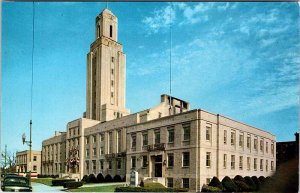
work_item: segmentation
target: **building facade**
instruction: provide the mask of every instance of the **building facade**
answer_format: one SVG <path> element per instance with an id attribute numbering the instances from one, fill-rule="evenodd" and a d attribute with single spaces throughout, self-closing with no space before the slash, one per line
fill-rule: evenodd
<path id="1" fill-rule="evenodd" d="M 157 106 L 132 114 L 125 108 L 125 68 L 126 60 L 122 46 L 118 41 L 118 20 L 108 9 L 104 9 L 96 19 L 96 40 L 90 45 L 90 51 L 87 56 L 87 107 L 83 117 L 67 123 L 67 132 L 43 141 L 43 174 L 54 174 L 67 175 L 73 178 L 81 179 L 84 175 L 95 174 L 111 175 L 113 177 L 117 175 L 129 181 L 129 176 L 132 170 L 139 172 L 139 181 L 156 181 L 170 187 L 183 187 L 195 191 L 200 191 L 203 184 L 207 183 L 216 175 L 220 180 L 225 176 L 233 177 L 238 174 L 244 176 L 269 176 L 275 171 L 276 161 L 276 145 L 275 136 L 270 133 L 220 115 L 211 113 L 200 109 L 191 110 L 188 102 L 165 94 L 161 95 L 160 102 Z M 59 158 L 54 155 L 65 155 Z"/>
<path id="2" fill-rule="evenodd" d="M 26 176 L 29 173 L 30 169 L 30 164 L 29 159 L 30 155 L 29 150 L 25 150 L 25 151 L 16 152 L 16 172 L 20 175 Z M 38 151 L 32 150 L 31 165 L 31 172 L 33 177 L 38 176 L 36 175 L 41 174 L 41 151 Z"/>
<path id="3" fill-rule="evenodd" d="M 292 159 L 300 157 L 299 156 L 299 133 L 297 132 L 293 135 L 295 135 L 295 141 L 289 141 L 277 142 L 276 145 L 276 160 L 277 158 L 276 164 L 278 168 L 281 164 L 282 164 L 292 160 Z"/>

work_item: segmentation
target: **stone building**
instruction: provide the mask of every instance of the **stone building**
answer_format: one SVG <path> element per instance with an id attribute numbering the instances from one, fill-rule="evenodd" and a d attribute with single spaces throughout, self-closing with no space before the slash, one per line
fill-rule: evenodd
<path id="1" fill-rule="evenodd" d="M 276 164 L 278 168 L 283 163 L 293 160 L 291 159 L 298 158 L 299 156 L 299 133 L 297 132 L 293 135 L 295 135 L 295 141 L 289 141 L 277 142 L 276 145 L 276 160 L 277 158 Z"/>
<path id="2" fill-rule="evenodd" d="M 30 166 L 29 159 L 30 155 L 29 150 L 25 150 L 25 151 L 16 152 L 16 172 L 20 175 L 26 176 L 26 174 L 28 174 L 30 170 Z M 32 177 L 36 177 L 39 174 L 41 174 L 41 151 L 32 150 L 31 165 L 31 169 Z"/>
<path id="3" fill-rule="evenodd" d="M 238 174 L 244 176 L 268 176 L 272 174 L 276 165 L 276 155 L 275 136 L 270 133 L 220 115 L 211 113 L 201 109 L 190 110 L 190 106 L 188 102 L 165 94 L 161 95 L 160 102 L 157 106 L 132 114 L 125 108 L 125 69 L 126 59 L 122 46 L 118 41 L 118 20 L 108 9 L 104 9 L 96 19 L 95 25 L 96 40 L 91 44 L 87 59 L 87 107 L 83 117 L 67 123 L 67 131 L 58 136 L 43 141 L 43 174 L 54 174 L 67 175 L 73 178 L 81 179 L 85 175 L 102 173 L 105 177 L 108 173 L 113 177 L 117 175 L 129 181 L 130 172 L 135 169 L 139 174 L 139 181 L 156 181 L 170 187 L 185 187 L 193 191 L 199 191 L 203 184 L 207 184 L 214 175 L 221 179 L 226 175 L 233 177 Z"/>

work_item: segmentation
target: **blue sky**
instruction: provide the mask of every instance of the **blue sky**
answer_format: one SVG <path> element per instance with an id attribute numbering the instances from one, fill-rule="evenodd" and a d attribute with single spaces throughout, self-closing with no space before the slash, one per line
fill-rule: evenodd
<path id="1" fill-rule="evenodd" d="M 172 24 L 172 95 L 190 102 L 192 109 L 201 108 L 214 113 L 218 113 L 268 131 L 276 135 L 278 141 L 294 140 L 294 133 L 298 130 L 299 104 L 299 8 L 298 3 L 159 3 L 121 3 L 109 3 L 109 8 L 119 19 L 119 40 L 123 45 L 127 60 L 126 105 L 133 113 L 158 104 L 162 93 L 169 93 L 170 23 Z M 33 149 L 40 149 L 42 140 L 52 136 L 55 130 L 65 131 L 67 122 L 79 118 L 85 110 L 86 94 L 86 55 L 89 51 L 89 47 L 95 38 L 95 18 L 104 8 L 107 3 L 48 3 L 35 3 L 35 42 L 34 65 L 33 106 Z M 21 144 L 21 135 L 25 132 L 29 137 L 32 30 L 32 3 L 23 3 L 3 2 L 2 7 L 2 82 L 1 147 L 7 144 L 10 151 L 22 150 L 28 147 Z M 169 16 L 172 6 L 172 17 Z"/>

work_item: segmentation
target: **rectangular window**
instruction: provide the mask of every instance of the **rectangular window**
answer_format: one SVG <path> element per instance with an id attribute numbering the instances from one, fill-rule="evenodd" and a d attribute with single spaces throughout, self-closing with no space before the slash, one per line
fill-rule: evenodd
<path id="1" fill-rule="evenodd" d="M 168 143 L 174 143 L 174 128 L 172 127 L 168 129 Z"/>
<path id="2" fill-rule="evenodd" d="M 274 161 L 271 161 L 271 171 L 274 171 Z"/>
<path id="3" fill-rule="evenodd" d="M 104 153 L 104 147 L 102 145 L 100 148 L 100 155 L 103 155 Z"/>
<path id="4" fill-rule="evenodd" d="M 206 140 L 209 141 L 211 140 L 211 130 L 212 126 L 211 125 L 207 125 L 206 128 Z"/>
<path id="5" fill-rule="evenodd" d="M 143 133 L 143 146 L 147 146 L 148 144 L 148 134 L 147 133 Z"/>
<path id="6" fill-rule="evenodd" d="M 190 139 L 190 124 L 186 124 L 184 125 L 183 126 L 183 140 L 185 141 L 189 141 Z"/>
<path id="7" fill-rule="evenodd" d="M 210 167 L 211 165 L 211 152 L 206 152 L 206 167 Z"/>
<path id="8" fill-rule="evenodd" d="M 118 130 L 117 135 L 117 153 L 121 152 L 121 147 L 122 141 L 121 138 L 122 140 L 121 135 L 121 130 Z"/>
<path id="9" fill-rule="evenodd" d="M 266 142 L 266 153 L 268 153 L 268 142 Z"/>
<path id="10" fill-rule="evenodd" d="M 112 169 L 112 161 L 108 161 L 108 169 Z"/>
<path id="11" fill-rule="evenodd" d="M 114 57 L 111 57 L 111 62 L 114 62 Z"/>
<path id="12" fill-rule="evenodd" d="M 244 136 L 245 135 L 241 134 L 239 136 L 239 146 L 242 147 L 243 147 L 244 141 Z"/>
<path id="13" fill-rule="evenodd" d="M 120 159 L 118 159 L 117 162 L 117 169 L 121 169 L 122 164 L 122 160 Z"/>
<path id="14" fill-rule="evenodd" d="M 231 155 L 231 169 L 235 169 L 235 155 Z"/>
<path id="15" fill-rule="evenodd" d="M 37 171 L 37 166 L 35 164 L 33 167 L 33 171 Z"/>
<path id="16" fill-rule="evenodd" d="M 86 149 L 86 156 L 88 159 L 89 155 L 89 149 Z"/>
<path id="17" fill-rule="evenodd" d="M 112 35 L 113 31 L 112 33 L 113 29 L 112 25 L 110 25 L 110 36 L 112 39 Z"/>
<path id="18" fill-rule="evenodd" d="M 239 159 L 239 169 L 242 170 L 243 168 L 243 156 L 240 156 Z"/>
<path id="19" fill-rule="evenodd" d="M 256 137 L 254 140 L 254 150 L 257 150 L 257 146 L 258 140 Z"/>
<path id="20" fill-rule="evenodd" d="M 257 158 L 254 158 L 254 169 L 256 172 L 257 168 Z"/>
<path id="21" fill-rule="evenodd" d="M 146 168 L 148 164 L 148 160 L 147 156 L 143 156 L 142 159 L 143 157 L 142 167 L 145 168 Z"/>
<path id="22" fill-rule="evenodd" d="M 89 137 L 86 137 L 86 144 L 89 144 Z"/>
<path id="23" fill-rule="evenodd" d="M 136 158 L 137 157 L 133 156 L 131 158 L 131 168 L 136 168 Z"/>
<path id="24" fill-rule="evenodd" d="M 114 96 L 114 93 L 112 91 L 111 93 L 111 98 L 115 97 Z"/>
<path id="25" fill-rule="evenodd" d="M 95 169 L 96 171 L 96 160 L 94 160 L 92 161 L 93 167 L 92 165 L 94 171 Z"/>
<path id="26" fill-rule="evenodd" d="M 260 151 L 263 151 L 263 140 L 260 140 Z"/>
<path id="27" fill-rule="evenodd" d="M 271 146 L 271 152 L 273 156 L 274 154 L 274 143 L 272 143 Z"/>
<path id="28" fill-rule="evenodd" d="M 111 69 L 111 73 L 113 76 L 114 72 L 114 69 Z"/>
<path id="29" fill-rule="evenodd" d="M 168 153 L 168 158 L 167 156 L 168 161 L 167 159 L 168 163 L 168 167 L 173 167 L 174 165 L 174 154 L 172 153 Z"/>
<path id="30" fill-rule="evenodd" d="M 263 159 L 260 159 L 260 170 L 263 171 Z"/>
<path id="31" fill-rule="evenodd" d="M 250 164 L 251 162 L 250 157 L 247 157 L 247 170 L 250 170 Z"/>
<path id="32" fill-rule="evenodd" d="M 268 171 L 268 160 L 266 160 L 266 171 Z"/>
<path id="33" fill-rule="evenodd" d="M 247 148 L 250 148 L 251 146 L 251 137 L 249 136 L 247 136 Z"/>
<path id="34" fill-rule="evenodd" d="M 234 147 L 235 143 L 235 131 L 231 131 L 231 145 L 233 145 Z"/>
<path id="35" fill-rule="evenodd" d="M 189 167 L 190 163 L 189 164 L 190 159 L 189 156 L 189 152 L 183 152 L 183 167 Z"/>
<path id="36" fill-rule="evenodd" d="M 136 134 L 132 134 L 131 137 L 131 148 L 134 149 L 136 148 Z"/>
<path id="37" fill-rule="evenodd" d="M 223 166 L 225 170 L 227 167 L 227 154 L 224 154 L 223 157 Z"/>
<path id="38" fill-rule="evenodd" d="M 33 161 L 37 161 L 37 156 L 33 156 Z"/>
<path id="39" fill-rule="evenodd" d="M 114 81 L 112 79 L 111 81 L 111 85 L 113 88 L 114 84 Z"/>
<path id="40" fill-rule="evenodd" d="M 91 137 L 93 138 L 93 143 L 96 143 L 96 136 Z"/>
<path id="41" fill-rule="evenodd" d="M 102 134 L 104 133 L 100 134 L 100 139 L 102 143 L 104 140 L 104 134 Z"/>
<path id="42" fill-rule="evenodd" d="M 160 130 L 156 130 L 155 133 L 155 144 L 159 144 L 160 142 Z"/>
<path id="43" fill-rule="evenodd" d="M 182 187 L 185 188 L 189 189 L 189 178 L 183 178 L 182 181 Z"/>
<path id="44" fill-rule="evenodd" d="M 104 167 L 104 163 L 103 160 L 100 160 L 100 168 L 102 171 Z"/>
<path id="45" fill-rule="evenodd" d="M 86 161 L 86 170 L 89 171 L 89 161 Z"/>
<path id="46" fill-rule="evenodd" d="M 173 188 L 173 178 L 167 178 L 167 187 L 169 188 Z"/>
<path id="47" fill-rule="evenodd" d="M 114 153 L 113 152 L 113 141 L 112 132 L 109 132 L 108 141 L 108 152 L 109 150 L 108 154 Z"/>
<path id="48" fill-rule="evenodd" d="M 224 130 L 224 144 L 227 144 L 227 130 Z"/>
<path id="49" fill-rule="evenodd" d="M 96 148 L 93 148 L 93 156 L 96 157 Z"/>

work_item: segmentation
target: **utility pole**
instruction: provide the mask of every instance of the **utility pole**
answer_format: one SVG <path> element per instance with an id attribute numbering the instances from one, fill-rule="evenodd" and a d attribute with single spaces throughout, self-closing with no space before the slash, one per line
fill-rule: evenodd
<path id="1" fill-rule="evenodd" d="M 29 184 L 31 187 L 31 177 L 32 161 L 32 120 L 30 120 L 30 132 L 29 147 Z"/>
<path id="2" fill-rule="evenodd" d="M 4 173 L 6 176 L 6 168 L 5 170 L 6 165 L 7 153 L 7 146 L 5 143 L 5 147 L 4 160 Z"/>

